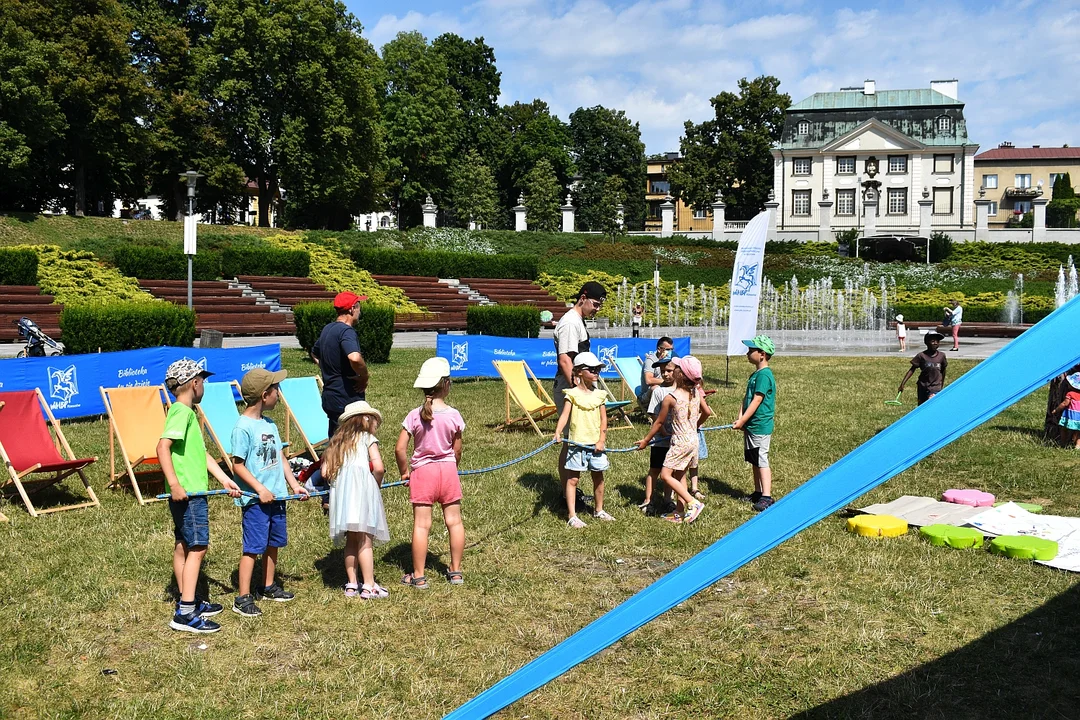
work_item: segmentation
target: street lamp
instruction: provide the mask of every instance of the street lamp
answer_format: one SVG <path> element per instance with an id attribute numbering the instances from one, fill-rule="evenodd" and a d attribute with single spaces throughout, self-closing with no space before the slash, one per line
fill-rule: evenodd
<path id="1" fill-rule="evenodd" d="M 194 211 L 197 179 L 204 176 L 193 169 L 181 174 L 179 178 L 187 183 L 187 195 L 188 203 L 187 212 L 184 219 L 184 252 L 187 256 L 187 294 L 188 308 L 193 310 L 192 289 L 192 269 L 193 257 L 196 252 L 196 241 L 197 225 Z"/>

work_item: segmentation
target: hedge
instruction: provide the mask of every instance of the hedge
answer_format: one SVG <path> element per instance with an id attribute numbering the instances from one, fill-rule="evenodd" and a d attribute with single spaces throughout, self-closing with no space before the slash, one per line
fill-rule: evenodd
<path id="1" fill-rule="evenodd" d="M 896 314 L 902 314 L 908 324 L 913 322 L 920 323 L 934 322 L 941 324 L 944 319 L 943 306 L 904 304 L 898 304 L 890 307 L 890 312 L 894 318 Z M 963 306 L 963 322 L 1005 322 L 1004 315 L 1004 306 Z M 1023 313 L 1024 324 L 1037 322 L 1051 313 L 1051 309 L 1025 309 Z"/>
<path id="2" fill-rule="evenodd" d="M 535 338 L 540 336 L 541 312 L 537 307 L 530 305 L 474 305 L 467 308 L 467 333 L 471 334 L 510 337 Z"/>
<path id="3" fill-rule="evenodd" d="M 117 302 L 104 304 L 67 305 L 61 313 L 59 322 L 65 347 L 71 354 L 117 351 L 160 346 L 192 347 L 195 336 L 195 313 L 185 307 L 165 302 L 142 303 Z"/>
<path id="4" fill-rule="evenodd" d="M 535 280 L 539 274 L 537 258 L 523 255 L 486 255 L 455 253 L 436 251 L 409 251 L 376 249 L 353 247 L 349 253 L 357 266 L 374 274 L 414 276 L 434 276 L 448 278 L 473 277 L 480 278 L 501 278 Z"/>
<path id="5" fill-rule="evenodd" d="M 310 269 L 310 254 L 303 250 L 290 250 L 267 246 L 255 248 L 228 247 L 221 252 L 221 276 L 229 278 L 242 275 L 298 277 L 308 277 Z"/>
<path id="6" fill-rule="evenodd" d="M 38 285 L 38 255 L 33 249 L 0 248 L 0 285 Z"/>
<path id="7" fill-rule="evenodd" d="M 394 322 L 394 307 L 368 302 L 363 302 L 361 306 L 361 313 L 356 325 L 356 329 L 364 359 L 369 363 L 388 363 L 393 340 Z M 297 330 L 297 336 L 302 348 L 310 352 L 322 330 L 327 324 L 336 320 L 337 314 L 331 303 L 327 302 L 298 303 L 293 309 L 294 320 Z"/>
<path id="8" fill-rule="evenodd" d="M 113 263 L 123 275 L 142 279 L 161 280 L 187 280 L 187 256 L 178 250 L 156 246 L 136 245 L 125 245 L 115 248 L 112 254 Z M 192 272 L 194 280 L 216 280 L 220 275 L 221 256 L 218 252 L 203 250 L 192 257 Z"/>

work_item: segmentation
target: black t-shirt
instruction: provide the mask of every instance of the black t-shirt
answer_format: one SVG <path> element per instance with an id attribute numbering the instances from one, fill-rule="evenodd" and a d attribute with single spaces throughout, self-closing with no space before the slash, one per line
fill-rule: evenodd
<path id="1" fill-rule="evenodd" d="M 327 414 L 335 419 L 350 402 L 365 399 L 365 394 L 356 390 L 355 376 L 347 356 L 354 352 L 362 352 L 355 329 L 344 323 L 335 321 L 328 324 L 323 328 L 312 352 L 318 358 L 323 382 L 322 405 Z"/>
<path id="2" fill-rule="evenodd" d="M 920 375 L 917 381 L 917 385 L 932 393 L 940 392 L 943 387 L 944 376 L 947 368 L 947 358 L 944 353 L 939 350 L 932 355 L 924 351 L 917 354 L 911 361 L 911 365 L 920 370 Z"/>

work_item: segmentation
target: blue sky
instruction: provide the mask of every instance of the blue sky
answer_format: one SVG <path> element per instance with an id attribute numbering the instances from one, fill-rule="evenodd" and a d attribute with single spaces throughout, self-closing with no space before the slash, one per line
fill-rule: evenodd
<path id="1" fill-rule="evenodd" d="M 460 3 L 429 0 L 398 0 L 394 3 L 344 0 L 378 50 L 400 31 L 418 30 L 430 39 L 449 31 L 468 38 L 482 36 L 494 49 L 502 80 L 502 103 L 543 98 L 563 120 L 577 107 L 599 105 L 623 110 L 639 125 L 649 153 L 676 150 L 685 120 L 699 122 L 712 116 L 709 99 L 723 90 L 736 90 L 738 78 L 772 73 L 795 102 L 815 92 L 835 90 L 874 78 L 879 90 L 929 87 L 930 80 L 957 78 L 971 140 L 987 150 L 1006 140 L 1018 146 L 1080 144 L 1080 84 L 1075 74 L 1080 64 L 1080 2 L 1019 1 L 996 4 L 961 2 L 822 3 L 781 0 L 752 3 L 715 0 L 481 0 Z"/>

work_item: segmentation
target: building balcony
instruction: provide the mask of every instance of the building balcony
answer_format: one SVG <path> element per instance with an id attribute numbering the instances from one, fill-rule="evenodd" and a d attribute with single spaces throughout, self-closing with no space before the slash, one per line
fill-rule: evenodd
<path id="1" fill-rule="evenodd" d="M 1009 187 L 1005 189 L 1004 195 L 1008 198 L 1023 199 L 1032 199 L 1041 196 L 1042 192 L 1041 188 L 1025 188 Z"/>

